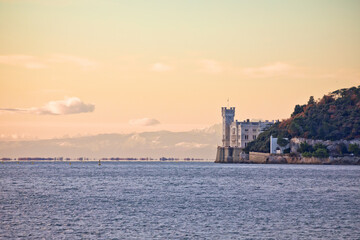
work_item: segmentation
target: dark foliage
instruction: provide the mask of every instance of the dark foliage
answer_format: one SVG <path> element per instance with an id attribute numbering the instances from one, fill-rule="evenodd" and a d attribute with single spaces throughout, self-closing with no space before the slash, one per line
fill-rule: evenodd
<path id="1" fill-rule="evenodd" d="M 347 154 L 349 153 L 347 148 L 345 144 L 343 143 L 340 144 L 336 146 L 336 151 L 338 155 L 342 155 Z"/>
<path id="2" fill-rule="evenodd" d="M 274 137 L 290 138 L 297 137 L 312 139 L 331 140 L 333 141 L 343 139 L 351 139 L 360 138 L 360 86 L 346 89 L 341 89 L 324 96 L 319 101 L 315 102 L 314 98 L 310 97 L 308 103 L 304 105 L 296 105 L 290 118 L 284 121 L 279 124 L 275 124 L 266 131 L 260 134 L 256 140 L 248 144 L 244 151 L 270 152 L 270 134 Z M 315 155 L 324 156 L 324 150 L 319 150 Z M 338 152 L 347 153 L 346 147 L 341 147 Z M 307 150 L 303 152 L 311 152 L 313 151 Z"/>
<path id="3" fill-rule="evenodd" d="M 355 144 L 349 144 L 349 152 L 355 155 L 356 156 L 360 156 L 360 149 L 359 145 Z"/>
<path id="4" fill-rule="evenodd" d="M 289 148 L 285 148 L 287 149 L 284 149 L 283 153 L 286 154 L 290 153 L 291 149 Z"/>
<path id="5" fill-rule="evenodd" d="M 302 143 L 301 143 L 299 148 L 298 151 L 298 152 L 302 153 L 307 152 L 313 152 L 314 150 L 314 148 L 312 147 L 313 146 L 305 142 L 304 142 Z"/>
<path id="6" fill-rule="evenodd" d="M 270 128 L 259 135 L 255 141 L 250 142 L 244 150 L 247 153 L 251 151 L 268 153 L 270 150 L 270 137 L 271 135 L 276 138 L 289 138 L 290 136 L 287 131 L 279 128 L 279 123 L 275 123 L 274 125 L 270 127 Z"/>
<path id="7" fill-rule="evenodd" d="M 315 104 L 315 101 L 313 96 L 310 96 L 308 103 L 308 105 L 313 104 Z"/>
<path id="8" fill-rule="evenodd" d="M 280 136 L 279 138 L 278 136 L 277 143 L 278 145 L 282 147 L 285 147 L 288 143 L 289 145 L 289 140 L 286 139 Z"/>
<path id="9" fill-rule="evenodd" d="M 288 131 L 291 137 L 301 137 L 311 139 L 334 140 L 360 138 L 360 86 L 335 91 L 325 96 L 315 104 L 313 97 L 310 97 L 307 105 L 300 107 L 304 110 L 300 112 L 299 107 L 296 107 L 291 119 L 284 124 L 281 124 L 279 127 Z"/>
<path id="10" fill-rule="evenodd" d="M 291 115 L 291 117 L 292 117 L 298 114 L 303 112 L 304 111 L 304 107 L 307 105 L 301 105 L 303 106 L 297 105 L 296 105 L 294 109 L 294 111 Z"/>
<path id="11" fill-rule="evenodd" d="M 327 158 L 329 155 L 329 153 L 325 145 L 321 144 L 315 144 L 314 147 L 306 143 L 301 143 L 300 146 L 299 151 L 303 157 L 312 157 L 323 158 Z"/>

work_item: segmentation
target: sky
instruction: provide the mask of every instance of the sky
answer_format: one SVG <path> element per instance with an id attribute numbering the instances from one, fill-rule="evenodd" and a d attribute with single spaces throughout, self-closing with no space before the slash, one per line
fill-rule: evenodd
<path id="1" fill-rule="evenodd" d="M 202 0 L 193 1 L 99 0 L 0 0 L 0 138 L 5 140 L 46 139 L 113 133 L 151 132 L 164 130 L 176 132 L 204 129 L 221 122 L 221 106 L 236 106 L 236 120 L 248 119 L 279 120 L 289 117 L 296 104 L 305 104 L 311 95 L 316 99 L 334 90 L 360 85 L 360 0 L 327 0 L 259 1 L 224 0 L 220 1 Z"/>

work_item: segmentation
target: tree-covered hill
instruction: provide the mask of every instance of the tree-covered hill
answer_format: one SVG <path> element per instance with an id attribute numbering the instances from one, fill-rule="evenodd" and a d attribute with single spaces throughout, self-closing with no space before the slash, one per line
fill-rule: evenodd
<path id="1" fill-rule="evenodd" d="M 355 87 L 337 90 L 324 96 L 316 102 L 312 96 L 311 96 L 307 104 L 301 105 L 296 105 L 290 118 L 274 125 L 266 131 L 259 135 L 259 137 L 254 141 L 250 143 L 246 149 L 248 151 L 254 151 L 269 152 L 269 138 L 271 134 L 274 137 L 281 137 L 286 138 L 300 137 L 309 139 L 334 140 L 360 138 L 360 86 Z"/>

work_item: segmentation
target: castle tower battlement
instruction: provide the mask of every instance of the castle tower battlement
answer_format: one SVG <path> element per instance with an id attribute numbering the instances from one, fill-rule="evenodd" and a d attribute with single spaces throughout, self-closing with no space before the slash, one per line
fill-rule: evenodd
<path id="1" fill-rule="evenodd" d="M 230 126 L 232 122 L 234 122 L 235 111 L 235 107 L 225 108 L 227 107 L 222 107 L 223 126 L 223 137 L 222 141 L 223 143 L 223 147 L 229 147 L 230 145 Z"/>

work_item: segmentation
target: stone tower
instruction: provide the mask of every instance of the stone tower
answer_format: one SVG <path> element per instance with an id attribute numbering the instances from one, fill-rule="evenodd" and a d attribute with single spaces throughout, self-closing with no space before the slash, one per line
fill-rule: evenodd
<path id="1" fill-rule="evenodd" d="M 230 124 L 235 121 L 234 120 L 235 111 L 235 107 L 225 108 L 227 107 L 222 107 L 223 126 L 223 137 L 222 141 L 223 143 L 223 147 L 229 147 L 230 145 Z"/>

